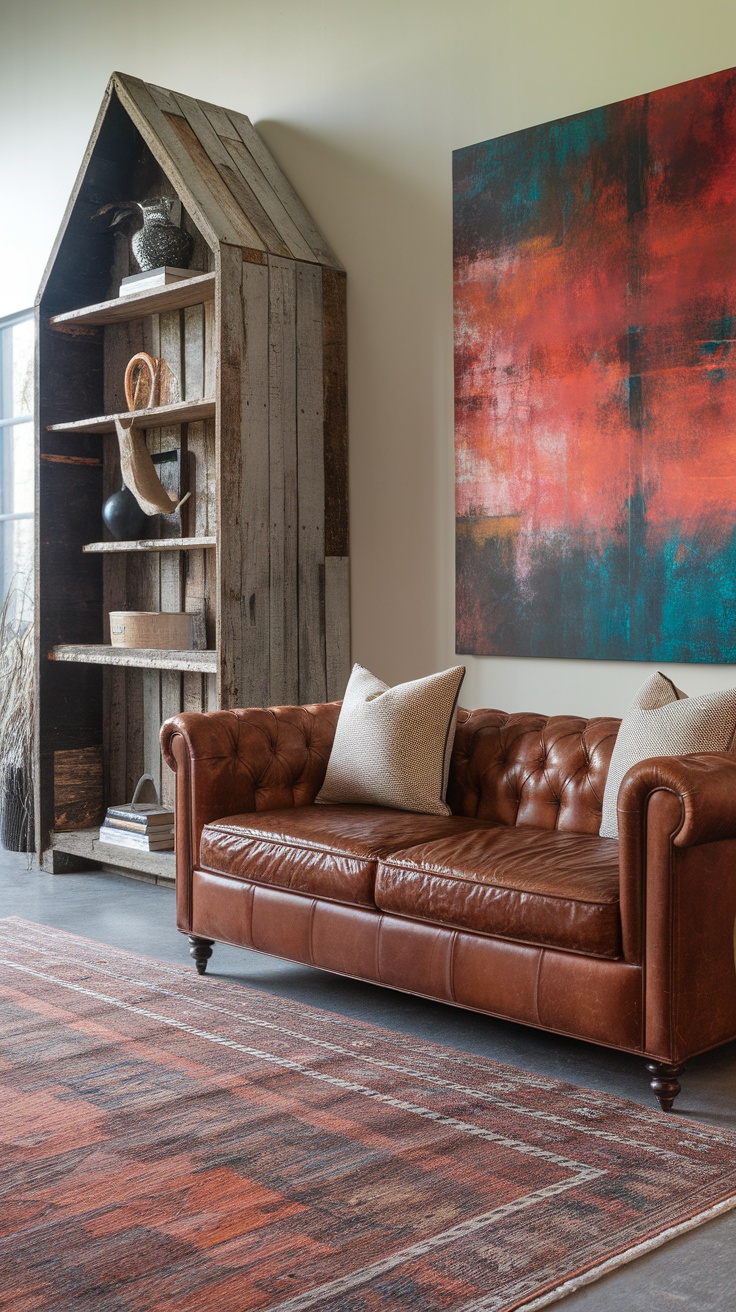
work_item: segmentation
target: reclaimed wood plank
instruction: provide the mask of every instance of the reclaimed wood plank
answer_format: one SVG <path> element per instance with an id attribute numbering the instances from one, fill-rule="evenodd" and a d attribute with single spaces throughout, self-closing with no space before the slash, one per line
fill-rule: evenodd
<path id="1" fill-rule="evenodd" d="M 242 412 L 245 418 L 243 477 L 240 489 L 240 518 L 245 604 L 241 609 L 242 684 L 249 705 L 261 706 L 270 704 L 270 660 L 269 637 L 270 594 L 269 486 L 270 480 L 269 433 L 269 269 L 265 266 L 244 262 L 243 269 L 241 310 L 245 351 L 241 378 Z"/>
<path id="2" fill-rule="evenodd" d="M 350 563 L 347 557 L 326 556 L 325 561 L 325 623 L 326 645 L 326 695 L 328 700 L 337 700 L 343 697 L 351 669 L 350 633 Z"/>
<path id="3" fill-rule="evenodd" d="M 317 266 L 298 262 L 296 269 L 296 307 L 297 374 L 296 379 L 298 497 L 299 531 L 298 568 L 299 658 L 299 699 L 301 703 L 322 702 L 326 697 L 324 606 L 324 410 L 322 368 L 322 270 Z"/>
<path id="4" fill-rule="evenodd" d="M 214 303 L 205 303 L 204 329 L 204 397 L 211 397 L 216 394 L 217 382 L 217 365 L 219 354 L 219 338 L 216 320 L 216 312 Z"/>
<path id="5" fill-rule="evenodd" d="M 217 652 L 213 650 L 198 651 L 190 650 L 172 650 L 114 647 L 107 645 L 82 644 L 56 644 L 48 654 L 48 659 L 52 661 L 139 668 L 150 670 L 165 670 L 196 671 L 204 673 L 216 671 L 217 661 Z"/>
<path id="6" fill-rule="evenodd" d="M 269 295 L 269 405 L 270 501 L 270 654 L 271 670 L 269 700 L 274 704 L 296 704 L 299 698 L 298 575 L 298 512 L 296 414 L 296 283 L 294 262 L 272 258 L 270 262 Z"/>
<path id="7" fill-rule="evenodd" d="M 84 553 L 108 554 L 138 552 L 163 551 L 175 551 L 190 550 L 197 551 L 215 547 L 217 540 L 213 537 L 189 537 L 158 539 L 146 539 L 87 543 L 82 549 Z"/>
<path id="8" fill-rule="evenodd" d="M 104 794 L 107 804 L 111 804 L 116 800 L 123 800 L 126 794 L 128 766 L 127 747 L 127 724 L 128 714 L 126 670 L 106 666 L 103 671 L 103 701 L 104 705 L 103 738 Z M 135 714 L 135 708 L 131 706 L 130 714 Z"/>
<path id="9" fill-rule="evenodd" d="M 102 748 L 97 746 L 70 751 L 57 750 L 54 754 L 54 828 L 56 832 L 88 827 L 100 823 L 104 814 L 104 794 Z"/>
<path id="10" fill-rule="evenodd" d="M 255 236 L 255 249 L 267 250 L 273 253 L 288 256 L 289 250 L 266 211 L 236 164 L 201 106 L 195 99 L 177 92 L 176 99 L 193 132 L 247 219 Z"/>
<path id="11" fill-rule="evenodd" d="M 159 733 L 161 725 L 174 716 L 178 715 L 183 708 L 182 674 L 177 672 L 166 672 L 161 675 L 161 693 Z M 162 803 L 173 807 L 175 802 L 175 774 L 162 757 L 159 743 L 157 740 L 157 748 L 161 781 L 160 795 Z"/>
<path id="12" fill-rule="evenodd" d="M 215 272 L 206 272 L 178 282 L 112 299 L 51 316 L 49 323 L 58 332 L 85 325 L 104 325 L 116 323 L 125 323 L 156 313 L 203 304 L 214 299 L 215 285 Z M 119 281 L 128 274 L 122 272 Z"/>
<path id="13" fill-rule="evenodd" d="M 201 400 L 185 401 L 154 408 L 120 412 L 112 414 L 48 425 L 48 431 L 62 433 L 75 433 L 84 434 L 115 432 L 115 417 L 124 421 L 135 420 L 136 427 L 166 426 L 174 423 L 191 422 L 212 417 L 215 412 L 215 401 L 209 397 Z"/>
<path id="14" fill-rule="evenodd" d="M 183 377 L 182 398 L 186 400 L 194 400 L 205 396 L 204 369 L 204 307 L 200 305 L 186 307 L 183 313 Z"/>
<path id="15" fill-rule="evenodd" d="M 127 666 L 116 671 L 125 679 L 128 711 L 125 724 L 126 754 L 126 773 L 121 790 L 112 796 L 112 800 L 129 801 L 132 797 L 139 779 L 144 772 L 144 736 L 143 687 L 144 669 Z"/>
<path id="16" fill-rule="evenodd" d="M 167 120 L 191 161 L 194 169 L 206 182 L 210 195 L 209 208 L 215 202 L 221 213 L 226 216 L 231 230 L 238 235 L 236 239 L 240 245 L 266 250 L 263 241 L 218 171 L 216 164 L 202 144 L 188 119 L 180 116 L 166 115 Z M 229 243 L 232 238 L 223 236 L 222 240 Z"/>
<path id="17" fill-rule="evenodd" d="M 228 110 L 228 116 L 236 129 L 237 135 L 247 148 L 255 163 L 278 197 L 287 213 L 307 243 L 314 260 L 329 267 L 338 268 L 342 267 L 315 223 L 249 119 L 240 113 Z"/>
<path id="18" fill-rule="evenodd" d="M 204 680 L 202 674 L 183 674 L 182 679 L 182 711 L 204 712 L 205 708 Z"/>
<path id="19" fill-rule="evenodd" d="M 204 552 L 190 552 L 185 559 L 183 598 L 183 609 L 193 616 L 193 640 L 192 644 L 195 649 L 203 649 L 207 647 L 206 611 L 206 558 Z"/>
<path id="20" fill-rule="evenodd" d="M 205 677 L 204 681 L 205 687 L 205 710 L 209 712 L 223 708 L 219 697 L 218 690 L 218 681 L 216 675 L 210 675 Z"/>
<path id="21" fill-rule="evenodd" d="M 314 262 L 315 254 L 291 217 L 277 194 L 258 166 L 244 143 L 238 136 L 234 125 L 229 124 L 229 134 L 220 138 L 230 157 L 279 234 L 287 256 Z M 278 247 L 273 253 L 279 253 Z"/>
<path id="22" fill-rule="evenodd" d="M 175 857 L 173 852 L 148 852 L 117 846 L 99 841 L 99 826 L 93 828 L 61 833 L 52 835 L 52 849 L 54 853 L 70 854 L 93 862 L 95 866 L 144 872 L 168 883 L 175 883 Z"/>
<path id="23" fill-rule="evenodd" d="M 152 83 L 146 83 L 149 91 L 159 109 L 164 113 L 176 114 L 181 112 L 176 100 L 173 92 L 167 89 Z"/>
<path id="24" fill-rule="evenodd" d="M 161 703 L 161 675 L 158 669 L 146 670 L 143 676 L 143 766 L 144 772 L 150 774 L 160 798 L 161 795 L 161 756 L 159 740 L 160 728 L 162 720 Z"/>
<path id="25" fill-rule="evenodd" d="M 185 399 L 193 399 L 204 395 L 205 379 L 205 326 L 203 305 L 186 308 L 182 313 L 182 360 L 183 382 L 182 394 Z M 196 447 L 201 447 L 202 437 L 202 424 L 187 425 L 184 444 L 186 451 L 182 450 L 182 485 L 191 495 L 183 510 L 182 523 L 187 525 L 189 532 L 196 533 L 197 503 L 202 491 L 197 478 L 197 463 L 196 454 L 192 452 L 190 443 L 193 438 Z"/>
<path id="26" fill-rule="evenodd" d="M 349 554 L 347 405 L 346 298 L 346 277 L 342 271 L 323 270 L 323 301 L 324 466 L 325 470 L 325 551 L 327 556 L 344 557 Z"/>
<path id="27" fill-rule="evenodd" d="M 240 248 L 224 246 L 219 253 L 220 265 L 218 283 L 219 296 L 216 305 L 221 341 L 216 428 L 216 485 L 220 493 L 217 506 L 217 575 L 218 581 L 217 644 L 220 660 L 218 675 L 218 697 L 224 709 L 239 706 L 244 695 L 242 682 L 241 613 L 245 588 L 242 553 L 240 489 L 245 475 L 242 433 L 246 424 L 242 380 L 245 349 L 242 304 L 243 261 Z"/>

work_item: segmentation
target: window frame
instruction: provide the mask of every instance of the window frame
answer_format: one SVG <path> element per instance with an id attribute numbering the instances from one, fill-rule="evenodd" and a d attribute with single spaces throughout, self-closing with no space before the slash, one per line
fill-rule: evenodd
<path id="1" fill-rule="evenodd" d="M 18 511 L 6 508 L 13 505 L 13 461 L 8 459 L 8 444 L 4 439 L 5 430 L 33 422 L 33 414 L 22 414 L 6 413 L 6 396 L 10 395 L 10 405 L 12 406 L 13 387 L 12 366 L 12 330 L 20 324 L 33 319 L 34 315 L 33 307 L 0 318 L 0 604 L 5 594 L 6 584 L 6 545 L 5 524 L 35 518 L 35 511 Z"/>

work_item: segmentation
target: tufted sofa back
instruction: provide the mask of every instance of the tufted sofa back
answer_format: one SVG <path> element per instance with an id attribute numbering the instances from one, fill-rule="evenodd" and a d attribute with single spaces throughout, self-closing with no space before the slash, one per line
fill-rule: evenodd
<path id="1" fill-rule="evenodd" d="M 452 758 L 447 799 L 453 813 L 501 823 L 597 834 L 600 828 L 603 796 L 611 756 L 620 721 L 612 718 L 585 719 L 569 716 L 548 717 L 531 713 L 510 714 L 486 708 L 469 712 L 460 709 Z"/>

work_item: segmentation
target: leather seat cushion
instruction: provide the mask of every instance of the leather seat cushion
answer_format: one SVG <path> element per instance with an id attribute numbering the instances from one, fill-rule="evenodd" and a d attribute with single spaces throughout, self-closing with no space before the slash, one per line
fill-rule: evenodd
<path id="1" fill-rule="evenodd" d="M 528 827 L 493 826 L 416 844 L 380 862 L 375 887 L 376 906 L 387 912 L 541 946 L 549 946 L 614 959 L 621 955 L 618 842 L 595 836 Z"/>
<path id="2" fill-rule="evenodd" d="M 225 817 L 203 827 L 200 851 L 200 867 L 206 870 L 350 904 L 375 907 L 374 888 L 379 858 L 417 842 L 427 844 L 474 830 L 491 828 L 489 823 L 470 818 L 409 813 L 386 808 L 346 805 L 312 805 Z"/>

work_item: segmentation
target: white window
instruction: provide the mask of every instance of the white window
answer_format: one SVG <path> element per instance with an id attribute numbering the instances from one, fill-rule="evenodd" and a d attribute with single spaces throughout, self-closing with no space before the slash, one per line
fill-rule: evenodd
<path id="1" fill-rule="evenodd" d="M 28 310 L 0 320 L 0 604 L 12 590 L 29 597 L 32 591 L 33 562 L 34 468 L 33 401 L 34 357 L 34 328 L 32 311 Z M 11 609 L 17 609 L 11 599 Z"/>

